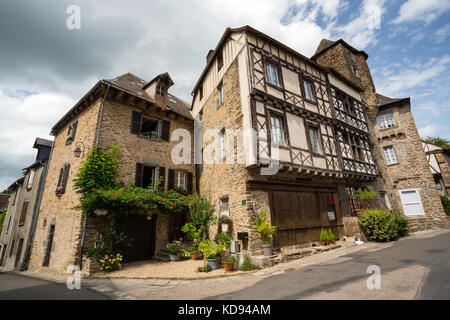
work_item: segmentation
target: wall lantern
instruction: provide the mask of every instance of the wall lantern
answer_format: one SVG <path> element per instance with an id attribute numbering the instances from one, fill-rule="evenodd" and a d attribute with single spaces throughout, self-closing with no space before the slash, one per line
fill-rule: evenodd
<path id="1" fill-rule="evenodd" d="M 84 157 L 84 151 L 85 147 L 83 143 L 81 142 L 77 142 L 76 145 L 76 147 L 73 152 L 74 152 L 74 156 L 78 158 L 79 158 L 81 154 L 83 159 Z"/>

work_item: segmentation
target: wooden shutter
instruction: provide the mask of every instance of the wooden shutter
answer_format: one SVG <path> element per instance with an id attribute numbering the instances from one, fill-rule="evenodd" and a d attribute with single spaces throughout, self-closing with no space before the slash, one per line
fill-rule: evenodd
<path id="1" fill-rule="evenodd" d="M 169 141 L 170 139 L 170 121 L 163 120 L 162 122 L 161 139 L 164 141 Z"/>
<path id="2" fill-rule="evenodd" d="M 187 182 L 186 180 L 187 190 L 188 194 L 192 194 L 193 190 L 193 174 L 191 172 L 187 172 L 186 175 Z"/>
<path id="3" fill-rule="evenodd" d="M 77 129 L 78 120 L 76 121 L 72 124 L 72 133 L 71 131 L 72 138 L 72 142 L 75 138 L 75 137 Z"/>
<path id="4" fill-rule="evenodd" d="M 23 203 L 21 214 L 19 221 L 19 226 L 24 225 L 26 218 L 27 210 L 28 212 L 29 202 L 27 201 Z"/>
<path id="5" fill-rule="evenodd" d="M 165 171 L 165 167 L 160 166 L 158 171 L 159 175 L 159 178 L 161 178 L 160 189 L 164 190 L 165 188 L 165 177 L 166 173 Z"/>
<path id="6" fill-rule="evenodd" d="M 66 190 L 67 183 L 70 169 L 70 164 L 66 164 L 64 168 L 64 171 L 62 181 L 63 192 L 67 191 Z"/>
<path id="7" fill-rule="evenodd" d="M 135 183 L 135 186 L 138 187 L 143 187 L 143 168 L 144 170 L 143 164 L 140 163 L 136 163 Z"/>
<path id="8" fill-rule="evenodd" d="M 64 172 L 64 168 L 60 168 L 60 171 L 57 184 L 58 187 L 62 185 L 62 179 Z"/>
<path id="9" fill-rule="evenodd" d="M 172 169 L 168 169 L 168 188 L 167 186 L 168 190 L 169 190 L 173 189 L 175 184 L 175 171 Z"/>
<path id="10" fill-rule="evenodd" d="M 132 111 L 131 126 L 131 133 L 136 134 L 140 134 L 142 117 L 142 114 L 136 111 Z"/>

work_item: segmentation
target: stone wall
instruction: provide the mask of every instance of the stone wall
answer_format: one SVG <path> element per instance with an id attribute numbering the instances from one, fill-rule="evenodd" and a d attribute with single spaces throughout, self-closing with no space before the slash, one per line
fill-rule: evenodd
<path id="1" fill-rule="evenodd" d="M 36 230 L 29 267 L 30 271 L 53 273 L 65 273 L 68 266 L 79 265 L 80 257 L 80 246 L 83 221 L 81 211 L 70 209 L 79 204 L 79 196 L 73 188 L 73 181 L 79 169 L 82 157 L 76 158 L 73 152 L 78 142 L 85 145 L 85 156 L 94 143 L 101 102 L 100 97 L 86 110 L 80 114 L 73 121 L 78 120 L 77 130 L 74 140 L 71 144 L 66 145 L 66 140 L 69 124 L 60 130 L 55 137 L 54 146 L 51 156 L 45 186 L 42 197 L 42 201 L 37 223 Z M 60 170 L 67 163 L 71 164 L 65 194 L 58 198 L 54 191 L 57 186 Z M 43 267 L 42 265 L 47 245 L 48 232 L 51 224 L 55 224 L 55 231 L 49 267 Z"/>

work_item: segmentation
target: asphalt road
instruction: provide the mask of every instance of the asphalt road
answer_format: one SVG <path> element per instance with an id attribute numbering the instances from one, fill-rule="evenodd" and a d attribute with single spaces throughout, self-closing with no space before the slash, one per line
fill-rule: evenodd
<path id="1" fill-rule="evenodd" d="M 32 278 L 10 273 L 2 273 L 0 275 L 0 300 L 86 300 L 105 300 L 109 299 L 108 297 L 91 289 L 82 287 L 80 290 L 69 290 L 65 284 L 56 283 Z"/>
<path id="2" fill-rule="evenodd" d="M 220 295 L 209 296 L 205 299 L 446 299 L 450 299 L 450 231 L 442 234 L 428 238 L 410 238 L 399 241 L 393 242 L 387 247 L 371 252 L 365 250 L 359 251 L 319 265 L 312 265 L 279 275 L 269 277 L 241 290 Z M 367 268 L 370 264 L 380 266 L 381 274 L 381 289 L 367 289 L 367 278 L 373 274 L 367 274 Z"/>
<path id="3" fill-rule="evenodd" d="M 93 300 L 116 299 L 154 299 L 159 300 L 182 299 L 237 299 L 241 300 L 256 299 L 262 300 L 283 299 L 399 299 L 450 299 L 450 230 L 443 230 L 435 232 L 426 233 L 384 244 L 369 243 L 359 247 L 343 248 L 278 265 L 266 271 L 234 277 L 182 282 L 174 285 L 156 286 L 152 280 L 138 279 L 107 279 L 83 280 L 81 290 L 68 290 L 65 284 L 55 283 L 10 273 L 0 273 L 0 300 L 15 299 L 36 299 L 45 300 L 60 299 L 75 300 L 82 299 Z M 380 289 L 368 289 L 367 280 L 372 274 L 367 273 L 367 268 L 374 265 L 379 266 L 380 272 Z"/>

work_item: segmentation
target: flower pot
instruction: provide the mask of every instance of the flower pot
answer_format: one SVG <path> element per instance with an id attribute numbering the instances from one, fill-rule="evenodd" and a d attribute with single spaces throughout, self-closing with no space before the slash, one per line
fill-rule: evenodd
<path id="1" fill-rule="evenodd" d="M 199 255 L 196 253 L 191 252 L 190 255 L 191 259 L 194 260 L 198 260 L 199 259 Z"/>
<path id="2" fill-rule="evenodd" d="M 335 245 L 333 244 L 335 244 L 335 240 L 331 240 L 331 244 Z"/>
<path id="3" fill-rule="evenodd" d="M 207 264 L 211 266 L 212 270 L 214 270 L 218 269 L 220 261 L 220 259 L 218 258 L 214 259 L 207 259 Z"/>
<path id="4" fill-rule="evenodd" d="M 222 229 L 222 232 L 229 232 L 230 225 L 228 224 L 223 224 L 221 225 Z"/>
<path id="5" fill-rule="evenodd" d="M 328 241 L 320 241 L 322 246 L 327 246 L 328 245 Z"/>
<path id="6" fill-rule="evenodd" d="M 169 254 L 170 260 L 171 261 L 179 261 L 179 256 L 178 254 L 176 255 Z"/>
<path id="7" fill-rule="evenodd" d="M 224 263 L 224 268 L 226 272 L 230 272 L 234 271 L 234 263 Z"/>
<path id="8" fill-rule="evenodd" d="M 264 256 L 272 256 L 272 244 L 268 243 L 270 244 L 262 244 L 262 245 Z"/>

